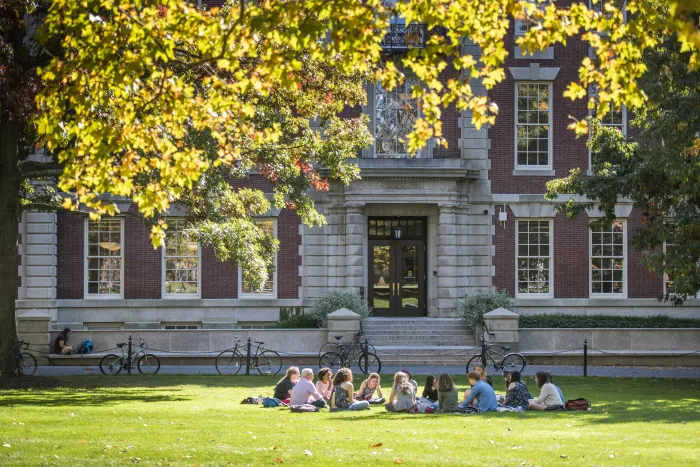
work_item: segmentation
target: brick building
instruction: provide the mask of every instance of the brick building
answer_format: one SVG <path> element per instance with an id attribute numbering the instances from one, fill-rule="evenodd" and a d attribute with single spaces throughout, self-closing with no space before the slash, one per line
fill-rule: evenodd
<path id="1" fill-rule="evenodd" d="M 588 148 L 567 127 L 570 115 L 581 118 L 589 114 L 584 101 L 572 102 L 561 96 L 567 84 L 576 78 L 578 66 L 588 51 L 584 42 L 575 39 L 532 56 L 524 56 L 513 41 L 524 25 L 514 24 L 507 45 L 511 53 L 506 64 L 506 80 L 487 93 L 500 109 L 496 125 L 478 130 L 471 125 L 469 113 L 444 108 L 443 123 L 449 149 L 429 145 L 411 158 L 400 140 L 420 111 L 404 88 L 388 92 L 378 85 L 367 84 L 368 106 L 345 111 L 348 116 L 367 113 L 376 142 L 358 157 L 362 179 L 347 186 L 332 183 L 330 191 L 312 193 L 318 208 L 329 222 L 324 228 L 303 227 L 293 210 L 272 211 L 258 221 L 281 242 L 275 269 L 263 291 L 248 290 L 236 265 L 218 262 L 212 250 L 194 244 L 173 230 L 164 249 L 153 250 L 142 220 L 128 201 L 120 204 L 122 215 L 95 223 L 76 213 L 25 213 L 21 223 L 18 314 L 48 314 L 54 330 L 68 326 L 74 329 L 226 329 L 274 324 L 278 319 L 280 306 L 309 306 L 313 299 L 328 289 L 352 289 L 366 295 L 377 316 L 404 317 L 453 317 L 457 300 L 472 291 L 493 287 L 508 290 L 516 299 L 517 312 L 608 313 L 700 317 L 700 303 L 691 301 L 677 308 L 656 300 L 667 290 L 664 278 L 643 268 L 641 255 L 630 244 L 634 231 L 641 226 L 641 214 L 623 201 L 617 208 L 618 218 L 610 227 L 590 229 L 589 222 L 602 214 L 594 209 L 572 220 L 564 219 L 544 197 L 546 181 L 567 175 L 573 167 L 587 168 L 591 162 Z M 403 24 L 395 24 L 387 38 L 387 52 L 400 53 Z M 627 133 L 627 115 L 624 109 L 601 119 Z M 241 184 L 270 190 L 268 183 L 256 174 Z M 465 42 L 463 51 L 479 55 L 478 48 Z M 473 91 L 485 94 L 487 89 L 476 85 Z"/>

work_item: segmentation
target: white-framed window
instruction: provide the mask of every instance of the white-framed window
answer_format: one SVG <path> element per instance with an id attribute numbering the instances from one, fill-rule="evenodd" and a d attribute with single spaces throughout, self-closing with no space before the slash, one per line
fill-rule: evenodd
<path id="1" fill-rule="evenodd" d="M 618 219 L 607 225 L 596 223 L 590 224 L 590 262 L 591 266 L 590 285 L 590 291 L 591 297 L 615 297 L 624 298 L 627 294 L 627 254 L 626 221 Z"/>
<path id="2" fill-rule="evenodd" d="M 201 324 L 197 323 L 165 323 L 161 325 L 163 330 L 196 330 L 201 329 Z"/>
<path id="3" fill-rule="evenodd" d="M 552 137 L 551 133 L 552 125 L 551 97 L 552 91 L 552 82 L 535 82 L 523 81 L 514 83 L 516 87 L 515 98 L 515 163 L 516 169 L 552 169 Z"/>
<path id="4" fill-rule="evenodd" d="M 162 250 L 162 281 L 163 287 L 162 296 L 166 298 L 194 298 L 199 297 L 201 288 L 200 283 L 201 270 L 200 245 L 183 232 L 186 225 L 185 220 L 171 218 L 166 221 L 168 227 L 166 231 L 165 246 Z"/>
<path id="5" fill-rule="evenodd" d="M 673 278 L 667 273 L 669 272 L 664 272 L 663 277 L 663 287 L 664 285 L 663 291 L 664 295 L 669 294 L 674 294 L 673 283 Z M 673 249 L 673 244 L 664 242 L 663 246 L 663 250 L 664 254 Z"/>
<path id="6" fill-rule="evenodd" d="M 124 323 L 118 322 L 92 322 L 94 323 L 84 322 L 83 325 L 83 330 L 88 331 L 86 330 L 93 331 L 107 331 L 122 330 Z"/>
<path id="7" fill-rule="evenodd" d="M 268 277 L 262 289 L 258 290 L 246 284 L 243 278 L 242 270 L 239 266 L 238 275 L 238 284 L 239 298 L 276 298 L 277 292 L 277 253 L 275 253 L 274 260 L 274 265 L 273 269 L 268 271 Z M 255 223 L 263 230 L 265 234 L 273 238 L 277 238 L 277 223 L 275 218 L 263 218 L 261 219 L 255 219 Z"/>
<path id="8" fill-rule="evenodd" d="M 618 129 L 626 138 L 627 132 L 627 108 L 623 105 L 620 109 L 616 109 L 611 105 L 606 115 L 598 116 L 595 109 L 591 109 L 589 113 L 591 116 L 600 120 L 601 126 Z M 589 89 L 590 95 L 597 100 L 598 89 L 596 85 L 592 85 Z M 593 153 L 589 147 L 589 167 L 592 167 Z"/>
<path id="9" fill-rule="evenodd" d="M 123 293 L 123 218 L 104 218 L 98 221 L 93 221 L 88 218 L 85 222 L 85 277 L 84 285 L 86 298 L 123 298 Z"/>
<path id="10" fill-rule="evenodd" d="M 553 249 L 552 219 L 517 219 L 516 226 L 516 297 L 553 297 L 552 265 Z"/>
<path id="11" fill-rule="evenodd" d="M 389 91 L 379 83 L 374 84 L 374 99 L 373 112 L 375 143 L 375 158 L 404 158 L 409 157 L 407 135 L 413 131 L 414 124 L 420 114 L 417 99 L 412 97 L 412 87 L 420 82 L 416 77 L 407 76 L 403 83 L 397 85 L 393 90 Z"/>
<path id="12" fill-rule="evenodd" d="M 529 29 L 535 25 L 532 22 L 527 20 L 515 19 L 515 35 L 522 35 L 526 34 Z M 546 6 L 546 3 L 541 3 L 535 0 L 531 0 L 530 3 L 536 4 L 536 5 L 540 10 L 544 10 Z"/>

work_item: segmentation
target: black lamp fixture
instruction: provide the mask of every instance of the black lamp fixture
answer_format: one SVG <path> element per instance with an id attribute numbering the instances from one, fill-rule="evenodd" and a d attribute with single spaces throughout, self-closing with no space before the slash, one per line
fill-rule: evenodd
<path id="1" fill-rule="evenodd" d="M 394 228 L 393 233 L 394 237 L 396 240 L 400 240 L 401 239 L 402 231 L 401 227 L 402 226 L 398 225 Z"/>

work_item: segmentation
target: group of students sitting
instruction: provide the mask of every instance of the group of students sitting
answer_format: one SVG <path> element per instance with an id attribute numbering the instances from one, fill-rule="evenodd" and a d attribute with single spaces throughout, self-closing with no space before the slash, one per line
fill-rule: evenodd
<path id="1" fill-rule="evenodd" d="M 331 411 L 369 409 L 371 404 L 384 404 L 385 409 L 392 412 L 432 413 L 464 413 L 537 410 L 564 410 L 564 397 L 562 391 L 553 383 L 551 373 L 539 371 L 534 378 L 541 393 L 537 398 L 533 397 L 517 371 L 504 373 L 506 393 L 499 397 L 493 389 L 491 377 L 487 375 L 484 367 L 479 364 L 467 375 L 471 387 L 465 391 L 461 403 L 452 378 L 448 373 L 441 373 L 439 377 L 428 376 L 421 396 L 417 396 L 418 384 L 406 369 L 395 374 L 391 390 L 386 400 L 382 391 L 380 374 L 371 373 L 360 385 L 356 393 L 354 389 L 352 370 L 342 367 L 334 376 L 329 368 L 322 368 L 317 375 L 318 380 L 314 386 L 314 371 L 308 367 L 300 371 L 298 367 L 290 367 L 275 387 L 273 397 L 290 406 L 309 405 L 319 408 L 329 407 Z"/>

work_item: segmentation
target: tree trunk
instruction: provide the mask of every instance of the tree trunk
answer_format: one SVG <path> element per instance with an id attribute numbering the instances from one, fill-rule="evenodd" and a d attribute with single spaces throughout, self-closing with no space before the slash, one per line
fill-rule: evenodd
<path id="1" fill-rule="evenodd" d="M 18 265 L 18 253 L 17 248 L 19 213 L 19 173 L 17 156 L 20 125 L 14 122 L 0 124 L 0 375 L 5 376 L 18 375 L 20 370 L 19 353 L 17 347 L 15 304 L 17 289 Z"/>

